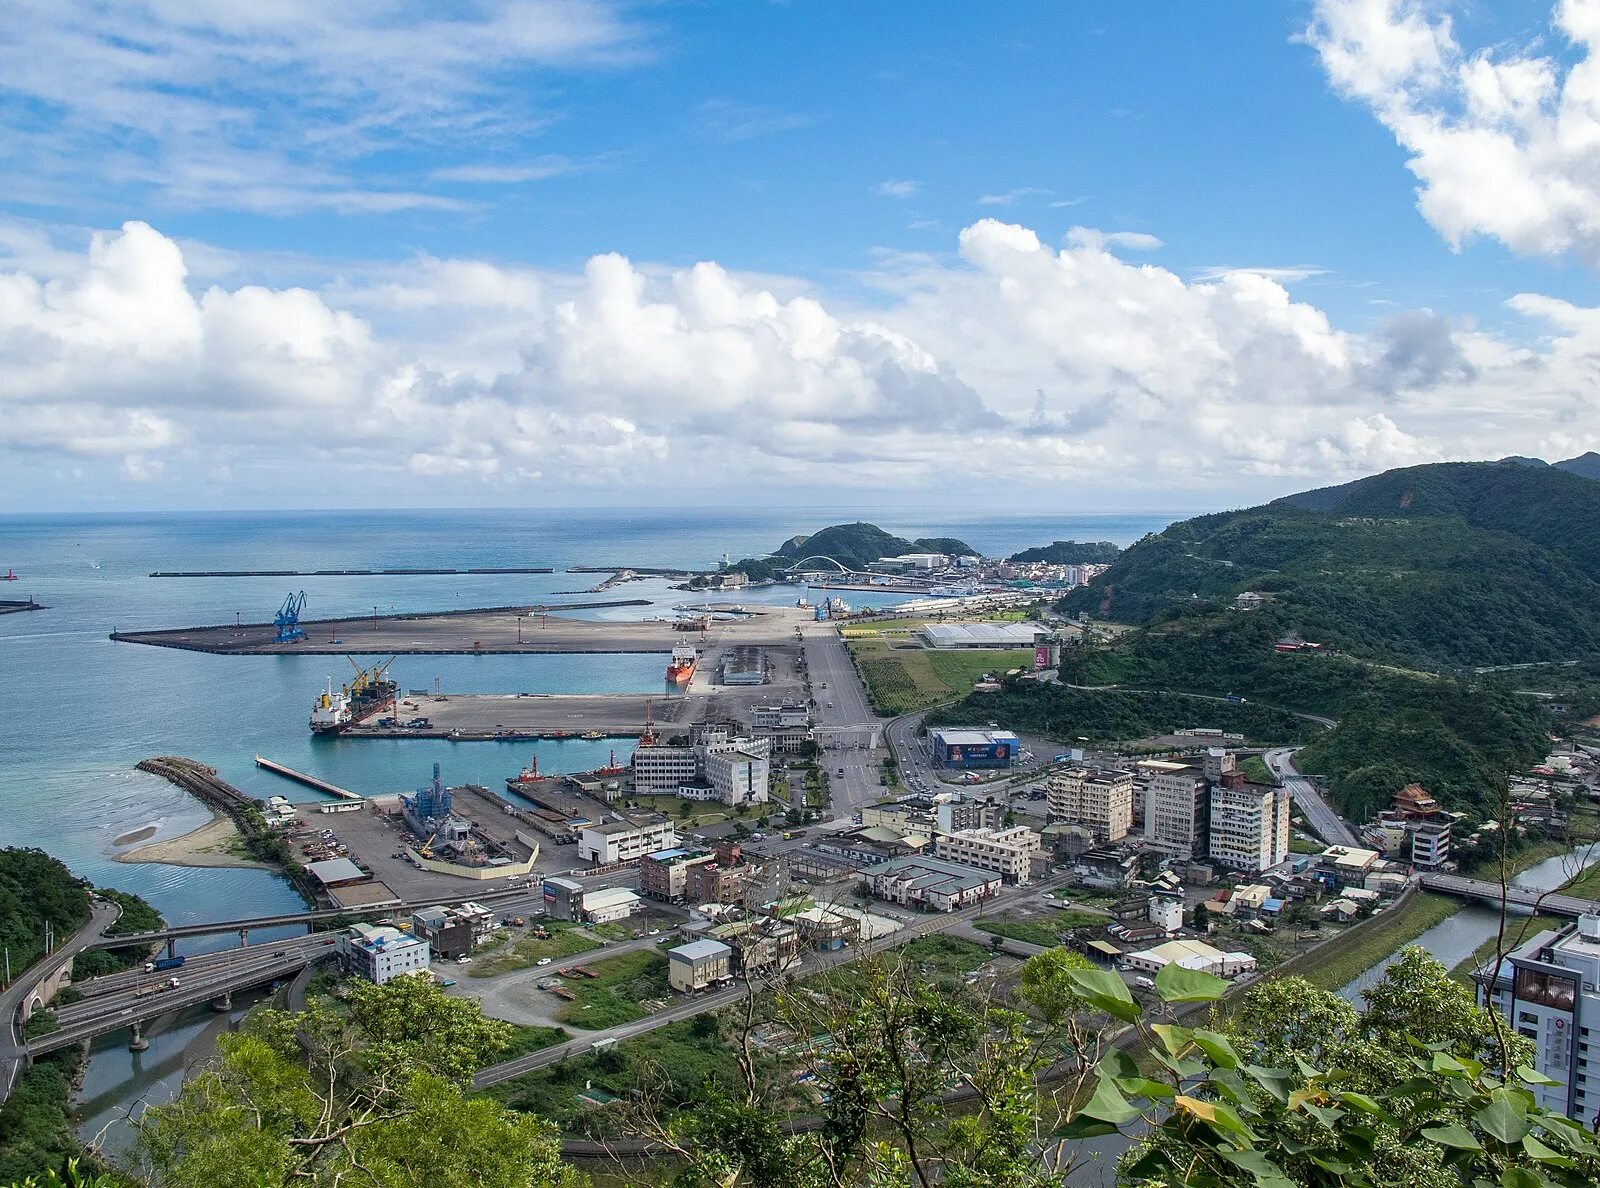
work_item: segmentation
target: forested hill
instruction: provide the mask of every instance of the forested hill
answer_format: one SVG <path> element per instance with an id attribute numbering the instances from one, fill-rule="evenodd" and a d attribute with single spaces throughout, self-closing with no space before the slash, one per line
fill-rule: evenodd
<path id="1" fill-rule="evenodd" d="M 1363 658 L 1426 668 L 1474 667 L 1600 654 L 1600 484 L 1551 467 L 1450 463 L 1397 470 L 1338 487 L 1288 497 L 1266 506 L 1182 521 L 1126 550 L 1094 583 L 1067 596 L 1064 608 L 1126 623 L 1146 624 L 1182 609 L 1191 622 L 1209 611 L 1226 616 L 1235 596 L 1250 589 L 1270 595 L 1272 620 L 1284 630 Z"/>
<path id="2" fill-rule="evenodd" d="M 1012 555 L 1009 560 L 1016 563 L 1034 563 L 1060 565 L 1104 564 L 1114 561 L 1122 550 L 1111 542 L 1054 541 L 1051 545 L 1030 548 Z"/>
<path id="3" fill-rule="evenodd" d="M 871 562 L 886 557 L 916 552 L 940 553 L 950 555 L 972 555 L 975 551 L 963 541 L 950 537 L 924 538 L 909 540 L 895 536 L 873 524 L 858 522 L 827 527 L 810 536 L 797 536 L 783 543 L 776 552 L 776 556 L 796 560 L 811 556 L 828 557 L 849 568 L 863 568 Z"/>

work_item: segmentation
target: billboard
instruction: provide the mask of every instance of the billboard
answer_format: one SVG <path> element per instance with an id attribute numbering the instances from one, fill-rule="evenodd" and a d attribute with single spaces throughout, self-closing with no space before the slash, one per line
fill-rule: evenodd
<path id="1" fill-rule="evenodd" d="M 1041 671 L 1050 667 L 1050 647 L 1046 644 L 1036 645 L 1035 650 L 1033 667 L 1035 671 Z"/>

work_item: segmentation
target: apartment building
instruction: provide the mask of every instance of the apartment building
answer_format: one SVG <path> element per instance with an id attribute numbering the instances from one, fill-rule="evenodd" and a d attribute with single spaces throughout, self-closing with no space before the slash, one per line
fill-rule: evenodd
<path id="1" fill-rule="evenodd" d="M 1288 789 L 1247 783 L 1240 772 L 1230 770 L 1211 790 L 1209 808 L 1208 849 L 1210 860 L 1235 870 L 1256 873 L 1275 867 L 1286 861 L 1289 853 L 1291 803 Z"/>
<path id="2" fill-rule="evenodd" d="M 672 795 L 689 799 L 716 800 L 733 806 L 767 802 L 772 740 L 738 737 L 728 726 L 697 726 L 691 746 L 642 746 L 635 749 L 632 762 L 633 791 L 642 795 Z"/>
<path id="3" fill-rule="evenodd" d="M 1535 1069 L 1555 1083 L 1528 1086 L 1542 1105 L 1587 1125 L 1600 1113 L 1600 916 L 1586 915 L 1558 930 L 1539 932 L 1495 966 L 1489 964 L 1475 974 L 1479 1003 L 1500 1013 L 1516 1031 L 1536 1044 Z"/>
<path id="4" fill-rule="evenodd" d="M 668 979 L 671 987 L 681 993 L 692 993 L 731 979 L 733 951 L 730 946 L 714 940 L 699 940 L 668 950 Z"/>
<path id="5" fill-rule="evenodd" d="M 1207 852 L 1209 801 L 1209 787 L 1202 768 L 1185 762 L 1147 759 L 1136 764 L 1136 772 L 1146 786 L 1144 831 L 1148 847 L 1165 853 L 1185 857 L 1204 856 Z"/>
<path id="6" fill-rule="evenodd" d="M 594 826 L 585 826 L 580 833 L 579 856 L 584 861 L 597 866 L 635 861 L 652 852 L 675 847 L 679 837 L 669 821 L 637 823 L 625 819 Z"/>
<path id="7" fill-rule="evenodd" d="M 1115 842 L 1126 836 L 1132 826 L 1134 789 L 1133 773 L 1121 769 L 1079 766 L 1052 773 L 1045 781 L 1048 815 L 1051 820 L 1081 825 L 1091 830 L 1098 842 Z"/>
<path id="8" fill-rule="evenodd" d="M 357 924 L 346 930 L 338 939 L 336 948 L 340 961 L 346 972 L 380 985 L 400 976 L 429 968 L 430 950 L 427 942 L 388 925 Z"/>
<path id="9" fill-rule="evenodd" d="M 697 865 L 714 863 L 715 857 L 709 850 L 676 847 L 647 854 L 640 859 L 640 890 L 645 896 L 671 903 L 683 903 L 688 897 L 689 872 Z"/>
<path id="10" fill-rule="evenodd" d="M 1039 834 L 1025 825 L 1001 830 L 977 829 L 948 833 L 936 833 L 934 839 L 935 858 L 998 873 L 1004 882 L 1022 885 L 1031 882 L 1034 863 L 1043 856 L 1043 841 Z"/>

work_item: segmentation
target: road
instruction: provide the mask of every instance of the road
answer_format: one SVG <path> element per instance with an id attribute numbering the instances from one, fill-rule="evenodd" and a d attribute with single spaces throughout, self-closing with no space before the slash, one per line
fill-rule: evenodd
<path id="1" fill-rule="evenodd" d="M 847 646 L 832 623 L 813 623 L 800 626 L 812 698 L 817 702 L 813 712 L 815 732 L 823 739 L 824 750 L 820 760 L 829 775 L 832 807 L 837 815 L 847 816 L 885 794 L 880 779 L 882 771 L 870 744 L 885 720 L 873 713 L 867 702 L 865 690 L 851 662 Z"/>
<path id="2" fill-rule="evenodd" d="M 512 1079 L 595 1049 L 597 1044 L 609 1045 L 703 1013 L 727 1007 L 766 987 L 766 982 L 741 982 L 722 990 L 701 994 L 640 1020 L 589 1034 L 479 1071 L 474 1077 L 474 1087 L 481 1088 Z M 893 934 L 840 950 L 808 953 L 785 977 L 804 978 L 867 955 L 881 952 L 933 933 L 970 925 L 973 920 L 1007 905 L 1043 893 L 1065 881 L 1061 879 L 1003 892 L 1002 898 L 956 912 L 918 918 Z M 568 964 L 582 962 L 582 956 L 562 961 Z"/>
<path id="3" fill-rule="evenodd" d="M 1352 829 L 1326 801 L 1311 783 L 1297 771 L 1293 763 L 1294 748 L 1285 747 L 1269 750 L 1262 756 L 1269 769 L 1290 791 L 1293 803 L 1302 813 L 1311 827 L 1327 844 L 1360 848 L 1361 842 Z"/>
<path id="4" fill-rule="evenodd" d="M 1573 918 L 1594 913 L 1600 908 L 1600 903 L 1583 897 L 1533 889 L 1512 887 L 1504 894 L 1498 882 L 1436 872 L 1423 874 L 1421 882 L 1426 890 L 1482 901 L 1498 908 L 1503 899 L 1512 906 L 1547 915 L 1558 915 Z"/>
<path id="5" fill-rule="evenodd" d="M 39 983 L 100 937 L 121 915 L 121 906 L 113 902 L 96 900 L 92 905 L 90 919 L 52 954 L 42 959 L 21 974 L 14 983 L 0 994 L 0 1012 L 4 1022 L 0 1029 L 0 1103 L 8 1098 L 24 1056 L 25 1047 L 18 1021 L 20 1010 Z"/>

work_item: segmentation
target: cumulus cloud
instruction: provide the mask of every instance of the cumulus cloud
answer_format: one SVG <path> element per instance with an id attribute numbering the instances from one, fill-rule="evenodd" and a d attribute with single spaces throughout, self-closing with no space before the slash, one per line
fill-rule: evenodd
<path id="1" fill-rule="evenodd" d="M 985 218 L 960 233 L 957 258 L 887 254 L 867 280 L 881 291 L 870 309 L 705 263 L 670 270 L 603 253 L 574 275 L 425 257 L 321 289 L 194 283 L 180 245 L 142 222 L 91 236 L 79 252 L 19 232 L 0 236 L 17 257 L 0 276 L 0 450 L 15 467 L 82 458 L 116 460 L 129 480 L 157 486 L 198 470 L 220 485 L 299 465 L 364 476 L 373 490 L 409 490 L 409 482 L 509 492 L 589 485 L 658 492 L 683 482 L 762 488 L 871 486 L 951 490 L 982 484 L 1224 486 L 1246 475 L 1294 475 L 1316 480 L 1439 457 L 1564 452 L 1600 445 L 1600 311 L 1529 294 L 1510 304 L 1546 332 L 1532 347 L 1460 327 L 1429 311 L 1402 312 L 1371 334 L 1350 334 L 1263 274 L 1233 271 L 1203 282 L 1117 258 L 1101 236 L 1081 235 L 1054 249 L 1027 228 Z M 998 477 L 980 468 L 985 457 L 1006 460 Z"/>
<path id="2" fill-rule="evenodd" d="M 1478 236 L 1496 238 L 1517 253 L 1536 255 L 1576 253 L 1590 263 L 1600 262 L 1600 65 L 1600 0 L 1558 0 L 1552 24 L 1566 45 L 1549 54 L 1530 49 L 1468 51 L 1458 43 L 1449 13 L 1423 0 L 1318 0 L 1306 40 L 1316 49 L 1333 85 L 1341 94 L 1367 105 L 1409 154 L 1408 167 L 1418 179 L 1418 211 L 1456 249 Z"/>

